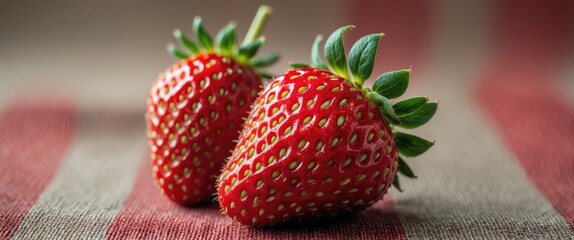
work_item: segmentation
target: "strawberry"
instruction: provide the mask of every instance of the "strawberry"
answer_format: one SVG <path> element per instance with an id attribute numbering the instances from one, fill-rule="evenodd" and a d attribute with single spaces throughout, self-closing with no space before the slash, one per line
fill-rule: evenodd
<path id="1" fill-rule="evenodd" d="M 244 42 L 240 47 L 236 47 L 235 24 L 230 24 L 223 28 L 216 37 L 214 44 L 198 16 L 194 20 L 193 29 L 201 45 L 194 43 L 178 30 L 174 30 L 174 34 L 188 50 L 188 54 L 177 49 L 172 44 L 168 45 L 168 51 L 181 60 L 164 71 L 153 84 L 147 102 L 146 122 L 154 177 L 159 188 L 170 200 L 183 205 L 191 205 L 209 198 L 215 191 L 215 181 L 225 161 L 235 144 L 232 140 L 237 138 L 243 125 L 242 118 L 245 118 L 262 85 L 261 77 L 268 74 L 255 72 L 257 68 L 268 66 L 278 59 L 277 55 L 273 54 L 259 58 L 253 58 L 265 38 L 258 36 L 270 12 L 269 7 L 261 6 Z"/>
<path id="2" fill-rule="evenodd" d="M 372 34 L 359 39 L 350 50 L 348 64 L 342 40 L 344 32 L 352 26 L 346 26 L 335 31 L 326 41 L 325 50 L 330 67 L 322 61 L 319 54 L 320 36 L 314 42 L 311 55 L 313 67 L 303 64 L 293 64 L 294 69 L 274 79 L 260 93 L 232 155 L 218 181 L 218 200 L 223 210 L 228 216 L 242 224 L 257 226 L 271 225 L 284 222 L 360 211 L 380 200 L 392 183 L 400 189 L 397 171 L 409 177 L 416 177 L 402 158 L 417 156 L 430 148 L 434 143 L 418 137 L 398 131 L 398 128 L 414 128 L 427 123 L 437 110 L 437 102 L 431 102 L 425 97 L 415 97 L 391 104 L 389 100 L 401 96 L 406 90 L 411 70 L 402 70 L 385 73 L 377 79 L 372 89 L 362 85 L 368 79 L 372 71 L 378 43 L 383 34 Z"/>

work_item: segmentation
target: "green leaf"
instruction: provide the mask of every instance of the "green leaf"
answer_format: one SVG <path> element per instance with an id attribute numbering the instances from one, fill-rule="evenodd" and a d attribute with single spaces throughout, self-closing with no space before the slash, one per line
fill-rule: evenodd
<path id="1" fill-rule="evenodd" d="M 249 59 L 251 59 L 257 52 L 260 46 L 265 42 L 265 38 L 264 37 L 260 37 L 250 42 L 241 46 L 238 51 L 238 54 L 240 58 Z"/>
<path id="2" fill-rule="evenodd" d="M 199 52 L 199 49 L 195 43 L 190 40 L 183 34 L 181 30 L 177 29 L 175 29 L 173 33 L 174 37 L 180 41 L 187 49 L 191 54 L 194 54 Z"/>
<path id="3" fill-rule="evenodd" d="M 349 53 L 349 67 L 356 83 L 360 86 L 369 78 L 372 72 L 377 51 L 378 44 L 380 39 L 383 35 L 382 33 L 378 34 L 371 34 L 363 37 L 358 40 L 352 47 Z"/>
<path id="4" fill-rule="evenodd" d="M 374 91 L 390 99 L 399 97 L 404 94 L 407 89 L 409 81 L 410 72 L 409 68 L 404 70 L 401 70 L 389 72 L 383 74 L 377 78 L 373 86 L 373 91 Z"/>
<path id="5" fill-rule="evenodd" d="M 291 62 L 290 61 L 289 66 L 294 69 L 302 68 L 306 68 L 310 67 L 310 65 L 306 63 L 300 62 Z"/>
<path id="6" fill-rule="evenodd" d="M 367 94 L 367 98 L 368 98 L 381 110 L 383 114 L 391 123 L 395 124 L 399 124 L 400 120 L 396 115 L 388 99 L 375 92 L 370 92 Z"/>
<path id="7" fill-rule="evenodd" d="M 399 117 L 401 124 L 397 125 L 404 128 L 416 128 L 428 122 L 434 115 L 437 109 L 438 103 L 436 102 L 427 102 L 422 106 L 414 111 L 405 115 L 402 115 Z"/>
<path id="8" fill-rule="evenodd" d="M 349 78 L 347 67 L 347 63 L 346 59 L 344 46 L 343 41 L 343 36 L 346 31 L 351 28 L 354 28 L 354 26 L 350 25 L 349 26 L 345 26 L 338 29 L 330 35 L 325 44 L 325 49 L 324 51 L 329 64 L 335 73 L 340 76 L 346 79 L 350 79 Z"/>
<path id="9" fill-rule="evenodd" d="M 175 47 L 175 45 L 170 43 L 171 44 L 167 44 L 166 48 L 169 53 L 173 56 L 179 59 L 184 59 L 189 57 L 189 55 L 185 54 Z"/>
<path id="10" fill-rule="evenodd" d="M 256 67 L 254 68 L 266 67 L 271 65 L 275 63 L 279 59 L 279 55 L 276 53 L 272 53 L 265 56 L 257 58 L 253 58 L 251 61 L 251 66 Z"/>
<path id="11" fill-rule="evenodd" d="M 400 116 L 408 114 L 416 110 L 424 105 L 429 100 L 428 97 L 415 97 L 407 99 L 398 102 L 393 105 L 393 108 L 398 117 L 399 116 Z"/>
<path id="12" fill-rule="evenodd" d="M 322 40 L 322 35 L 318 35 L 315 39 L 312 46 L 311 54 L 311 58 L 312 64 L 316 67 L 324 70 L 328 70 L 328 68 L 323 61 L 320 55 L 319 47 Z"/>
<path id="13" fill-rule="evenodd" d="M 414 157 L 419 155 L 425 152 L 434 145 L 434 143 L 424 139 L 417 136 L 412 135 L 400 132 L 394 132 L 393 134 L 398 150 L 400 154 L 406 157 Z"/>
<path id="14" fill-rule="evenodd" d="M 404 160 L 400 157 L 398 157 L 398 172 L 410 178 L 417 178 L 417 177 L 412 170 Z"/>
<path id="15" fill-rule="evenodd" d="M 403 190 L 400 185 L 399 178 L 398 174 L 397 176 L 396 174 L 393 180 L 392 185 L 396 188 L 397 188 L 398 191 L 403 192 Z"/>
<path id="16" fill-rule="evenodd" d="M 265 79 L 271 79 L 273 78 L 273 74 L 266 72 L 257 72 L 257 74 L 261 77 Z"/>
<path id="17" fill-rule="evenodd" d="M 205 49 L 209 51 L 213 50 L 213 45 L 211 36 L 209 34 L 203 25 L 201 17 L 197 16 L 194 19 L 193 25 L 193 29 L 200 42 Z"/>
<path id="18" fill-rule="evenodd" d="M 228 55 L 232 54 L 236 45 L 236 27 L 234 23 L 230 23 L 223 28 L 221 30 L 216 37 L 216 45 L 219 49 L 222 54 L 224 54 Z"/>

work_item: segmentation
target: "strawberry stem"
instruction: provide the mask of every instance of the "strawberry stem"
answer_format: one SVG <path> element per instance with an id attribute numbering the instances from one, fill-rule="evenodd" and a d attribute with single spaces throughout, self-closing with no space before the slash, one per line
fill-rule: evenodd
<path id="1" fill-rule="evenodd" d="M 263 5 L 261 6 L 260 6 L 247 33 L 243 42 L 242 45 L 245 45 L 253 41 L 259 37 L 266 23 L 269 16 L 272 12 L 272 10 L 269 6 Z"/>

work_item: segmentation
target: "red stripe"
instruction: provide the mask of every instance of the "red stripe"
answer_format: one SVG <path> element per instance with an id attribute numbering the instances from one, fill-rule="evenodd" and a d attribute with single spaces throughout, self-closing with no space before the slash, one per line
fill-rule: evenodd
<path id="1" fill-rule="evenodd" d="M 567 54 L 571 53 L 574 27 L 574 2 L 566 0 L 553 0 L 547 1 L 525 0 L 504 0 L 500 1 L 493 1 L 494 5 L 493 21 L 491 28 L 493 31 L 491 35 L 493 46 L 494 57 L 499 58 L 505 62 L 499 64 L 504 64 L 511 63 L 515 66 L 526 65 L 545 69 L 550 70 L 558 61 L 563 61 Z"/>
<path id="2" fill-rule="evenodd" d="M 573 42 L 572 35 L 574 28 L 572 16 L 574 5 L 572 1 L 535 1 L 507 0 L 496 1 L 493 25 L 494 51 L 491 64 L 484 75 L 478 89 L 478 100 L 495 121 L 506 142 L 515 154 L 531 180 L 554 207 L 574 229 L 574 110 L 564 99 L 560 99 L 552 84 L 558 76 L 557 72 L 559 64 L 565 59 L 564 53 L 569 52 Z"/>
<path id="3" fill-rule="evenodd" d="M 74 106 L 69 102 L 52 102 L 33 103 L 17 102 L 9 106 L 0 117 L 0 238 L 9 238 L 25 217 L 30 209 L 35 203 L 45 188 L 51 181 L 62 160 L 65 153 L 73 139 L 74 119 Z"/>
<path id="4" fill-rule="evenodd" d="M 200 238 L 201 234 L 212 234 L 209 230 L 209 225 L 214 228 L 218 226 L 217 222 L 223 222 L 217 206 L 215 205 L 192 208 L 179 207 L 160 194 L 160 189 L 153 185 L 152 172 L 151 166 L 148 161 L 143 161 L 131 194 L 124 205 L 124 207 L 116 217 L 112 225 L 107 232 L 107 238 L 112 239 L 171 239 L 178 238 L 189 239 Z"/>
<path id="5" fill-rule="evenodd" d="M 413 71 L 413 81 L 420 81 L 423 79 L 418 74 L 424 72 L 422 68 L 431 47 L 431 35 L 435 25 L 433 14 L 436 9 L 433 6 L 433 1 L 413 1 L 393 0 L 389 1 L 371 0 L 365 1 L 348 1 L 349 17 L 351 21 L 347 24 L 352 24 L 356 26 L 355 30 L 350 31 L 350 37 L 345 38 L 348 50 L 358 38 L 367 34 L 384 32 L 385 36 L 381 40 L 374 70 L 370 81 L 373 82 L 375 78 L 384 72 L 412 67 Z"/>

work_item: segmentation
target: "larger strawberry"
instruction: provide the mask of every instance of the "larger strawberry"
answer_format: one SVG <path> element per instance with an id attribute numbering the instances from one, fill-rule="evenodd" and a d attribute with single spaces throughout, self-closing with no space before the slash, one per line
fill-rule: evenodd
<path id="1" fill-rule="evenodd" d="M 291 70 L 275 79 L 261 92 L 251 113 L 237 145 L 220 178 L 218 192 L 220 205 L 228 216 L 243 224 L 256 226 L 269 225 L 297 219 L 306 219 L 317 216 L 328 216 L 346 212 L 357 212 L 370 206 L 382 198 L 392 183 L 399 188 L 397 170 L 410 178 L 415 176 L 402 158 L 420 155 L 434 144 L 419 137 L 400 132 L 398 128 L 416 128 L 430 120 L 437 108 L 437 102 L 429 102 L 427 97 L 415 97 L 391 104 L 389 100 L 401 96 L 407 89 L 410 70 L 403 70 L 386 73 L 377 79 L 372 89 L 363 86 L 364 81 L 371 75 L 378 43 L 383 34 L 367 35 L 356 42 L 350 51 L 348 64 L 343 45 L 343 33 L 352 26 L 346 26 L 335 31 L 326 42 L 325 51 L 330 67 L 323 63 L 319 54 L 320 36 L 316 39 L 312 49 L 313 67 L 296 64 L 299 69 Z"/>
<path id="2" fill-rule="evenodd" d="M 146 116 L 153 169 L 153 175 L 162 192 L 174 202 L 185 205 L 191 205 L 209 198 L 215 191 L 216 177 L 235 144 L 232 140 L 237 138 L 243 125 L 243 120 L 246 116 L 262 84 L 261 76 L 266 74 L 257 73 L 256 69 L 267 66 L 275 62 L 279 56 L 273 54 L 259 58 L 253 58 L 264 39 L 259 34 L 270 12 L 268 7 L 262 5 L 256 16 L 243 44 L 237 48 L 236 41 L 235 24 L 228 25 L 219 32 L 214 43 L 204 27 L 200 17 L 194 18 L 193 29 L 201 45 L 196 44 L 186 37 L 177 29 L 173 33 L 187 49 L 188 54 L 178 50 L 172 44 L 168 45 L 168 51 L 181 60 L 164 71 L 153 84 L 148 98 Z"/>

